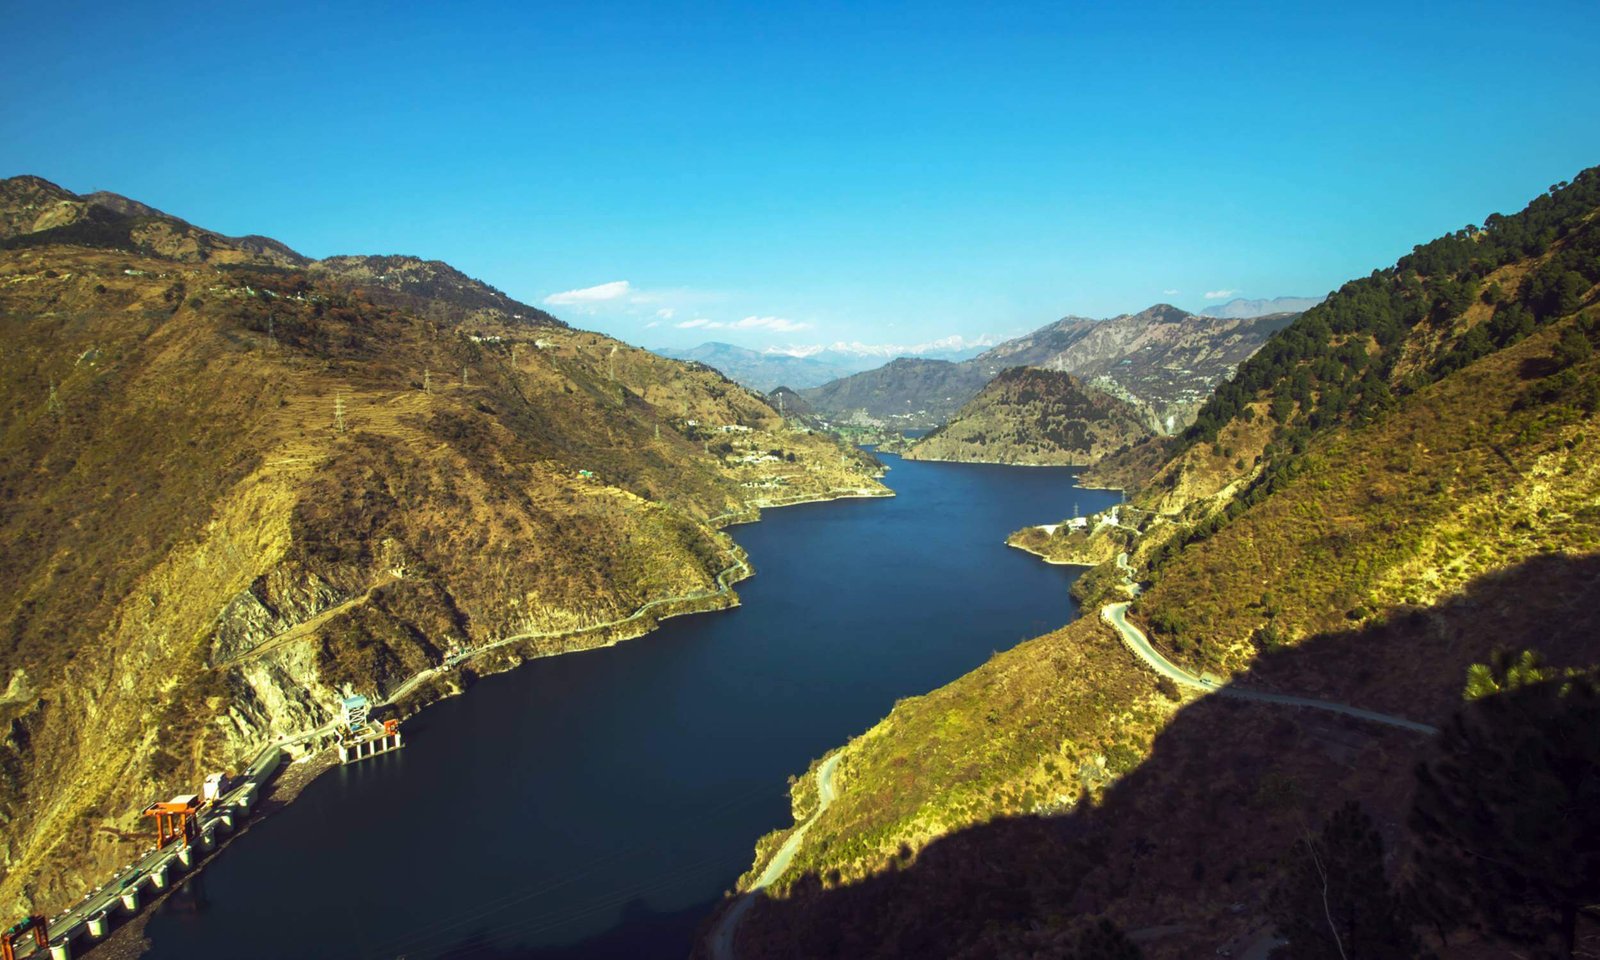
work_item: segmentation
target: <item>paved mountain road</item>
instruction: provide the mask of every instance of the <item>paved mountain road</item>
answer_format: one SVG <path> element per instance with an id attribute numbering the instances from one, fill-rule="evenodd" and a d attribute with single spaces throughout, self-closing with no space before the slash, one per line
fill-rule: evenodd
<path id="1" fill-rule="evenodd" d="M 753 904 L 755 892 L 772 884 L 787 870 L 806 832 L 819 815 L 829 807 L 837 795 L 833 780 L 835 769 L 843 754 L 842 750 L 835 753 L 820 766 L 817 773 L 818 805 L 812 815 L 795 829 L 774 854 L 753 885 L 720 918 L 709 938 L 712 960 L 734 960 L 733 938 L 744 915 Z"/>
<path id="2" fill-rule="evenodd" d="M 1102 618 L 1116 630 L 1124 643 L 1154 671 L 1183 687 L 1243 700 L 1321 710 L 1428 735 L 1436 734 L 1438 728 L 1404 718 L 1344 704 L 1310 698 L 1245 689 L 1230 684 L 1224 685 L 1191 674 L 1174 664 L 1153 647 L 1144 633 L 1126 620 L 1127 602 L 1109 604 L 1102 608 Z"/>

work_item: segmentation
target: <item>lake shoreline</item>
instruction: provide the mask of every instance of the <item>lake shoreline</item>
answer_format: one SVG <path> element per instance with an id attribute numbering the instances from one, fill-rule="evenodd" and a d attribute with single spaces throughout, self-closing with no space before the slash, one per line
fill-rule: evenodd
<path id="1" fill-rule="evenodd" d="M 794 811 L 783 782 L 807 768 L 880 718 L 900 699 L 936 689 L 985 661 L 998 642 L 1051 628 L 1076 614 L 1064 590 L 1078 571 L 995 552 L 997 536 L 1043 516 L 1073 513 L 1072 470 L 1013 471 L 1000 464 L 951 469 L 884 456 L 895 472 L 893 494 L 861 479 L 827 492 L 757 489 L 696 525 L 712 545 L 694 544 L 700 575 L 647 608 L 592 613 L 613 623 L 557 638 L 489 637 L 406 685 L 387 684 L 392 717 L 440 706 L 404 726 L 411 749 L 322 778 L 244 851 L 207 867 L 211 918 L 193 919 L 162 910 L 148 921 L 149 960 L 198 960 L 232 944 L 253 959 L 285 933 L 239 942 L 254 921 L 251 903 L 277 900 L 283 875 L 298 876 L 306 896 L 282 904 L 288 924 L 354 950 L 379 933 L 423 957 L 470 932 L 443 932 L 481 908 L 482 897 L 539 893 L 526 911 L 501 910 L 482 937 L 539 946 L 592 941 L 598 950 L 626 942 L 642 960 L 674 960 L 695 948 L 695 928 L 752 866 L 751 841 L 782 831 L 763 851 L 772 853 L 816 801 L 812 794 Z M 463 825 L 458 841 L 436 852 L 412 891 L 430 901 L 431 917 L 418 917 L 379 895 L 355 896 L 371 934 L 355 932 L 307 904 L 347 892 L 328 866 L 354 856 L 386 876 L 409 858 L 392 840 L 434 829 L 436 812 L 486 796 L 528 814 L 513 830 L 491 819 Z M 980 555 L 991 558 L 971 580 L 990 600 L 949 599 L 934 613 L 908 618 L 904 612 Z M 616 782 L 644 782 L 661 815 L 655 827 L 638 820 Z M 558 653 L 615 645 L 663 626 L 655 641 L 591 657 L 555 658 Z M 766 515 L 776 507 L 868 498 L 886 501 L 869 509 L 842 505 Z M 615 902 L 620 889 L 652 890 L 633 907 Z M 731 606 L 736 589 L 740 609 L 722 618 L 685 616 Z M 636 851 L 592 869 L 595 854 Z M 1081 502 L 1101 509 L 1116 498 L 1094 493 Z M 833 698 L 828 718 L 813 715 L 818 698 Z M 513 674 L 510 668 L 546 656 L 551 662 Z M 369 822 L 360 830 L 339 827 L 346 815 Z M 316 737 L 293 748 L 297 756 L 320 746 Z M 572 870 L 591 870 L 580 883 L 565 880 Z M 472 876 L 465 889 L 447 876 Z M 731 529 L 761 518 L 773 524 Z M 756 568 L 766 576 L 741 586 Z M 675 910 L 696 904 L 695 918 Z"/>
<path id="2" fill-rule="evenodd" d="M 1061 468 L 1085 471 L 1093 468 L 1099 462 L 1086 464 L 1030 463 L 995 460 L 961 459 L 912 456 L 907 453 L 901 453 L 903 459 L 927 463 L 946 463 L 1025 467 L 1032 468 Z M 1126 489 L 1122 487 L 1090 485 L 1082 484 L 1076 476 L 1074 482 L 1074 489 L 1119 493 L 1126 496 Z"/>
<path id="3" fill-rule="evenodd" d="M 1095 564 L 1082 563 L 1055 559 L 1035 549 L 1018 543 L 1013 543 L 1008 539 L 1003 542 L 1008 546 L 1034 556 L 1048 564 L 1058 566 L 1069 566 L 1082 567 L 1087 569 L 1094 568 Z"/>
<path id="4" fill-rule="evenodd" d="M 716 589 L 700 596 L 652 600 L 621 620 L 574 629 L 555 636 L 510 636 L 481 652 L 492 657 L 491 662 L 468 670 L 476 655 L 455 664 L 441 664 L 413 675 L 396 686 L 397 692 L 374 706 L 393 710 L 404 720 L 431 706 L 467 692 L 477 680 L 509 671 L 534 661 L 611 647 L 655 632 L 664 621 L 693 614 L 712 613 L 737 607 L 740 602 L 732 587 L 756 575 L 743 549 L 735 542 L 729 554 L 733 562 L 715 575 Z M 332 737 L 326 727 L 282 738 L 256 752 L 256 759 L 276 749 L 293 756 L 262 784 L 266 801 L 246 823 L 252 827 L 289 806 L 315 780 L 341 765 L 331 761 Z M 155 946 L 143 932 L 157 905 L 211 864 L 246 828 L 235 832 L 156 899 L 112 932 L 103 946 L 108 957 L 134 960 L 147 954 Z M 858 487 L 792 499 L 750 501 L 746 511 L 721 515 L 705 521 L 713 530 L 759 522 L 762 510 L 854 499 L 886 499 L 896 496 L 891 488 L 880 492 Z M 537 639 L 576 638 L 595 633 L 594 641 L 526 653 L 511 650 L 517 643 Z M 315 744 L 296 754 L 291 751 L 301 743 Z M 664 605 L 664 613 L 648 613 L 650 606 Z"/>

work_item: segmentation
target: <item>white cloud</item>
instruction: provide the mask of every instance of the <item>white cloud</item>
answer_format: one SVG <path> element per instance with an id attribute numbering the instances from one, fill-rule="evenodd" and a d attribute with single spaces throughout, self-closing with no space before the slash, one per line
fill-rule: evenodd
<path id="1" fill-rule="evenodd" d="M 765 352 L 800 357 L 808 357 L 827 351 L 865 356 L 891 358 L 901 356 L 915 356 L 933 352 L 952 351 L 992 346 L 998 341 L 991 335 L 986 333 L 970 340 L 958 334 L 916 344 L 871 344 L 858 341 L 838 341 L 828 344 L 793 345 L 785 347 L 769 347 Z"/>
<path id="2" fill-rule="evenodd" d="M 654 328 L 660 326 L 661 321 L 657 320 L 653 320 L 645 324 L 644 327 L 646 329 Z"/>
<path id="3" fill-rule="evenodd" d="M 1180 294 L 1180 291 L 1176 289 L 1163 289 L 1163 295 L 1168 296 L 1175 296 Z"/>
<path id="4" fill-rule="evenodd" d="M 683 312 L 704 309 L 703 304 L 723 301 L 727 294 L 715 291 L 686 288 L 665 288 L 643 289 L 627 280 L 616 280 L 592 286 L 553 293 L 543 299 L 545 305 L 587 315 L 622 315 L 666 321 Z"/>
<path id="5" fill-rule="evenodd" d="M 775 316 L 748 316 L 732 325 L 737 329 L 764 329 L 776 332 L 795 332 L 811 328 L 811 324 Z"/>
<path id="6" fill-rule="evenodd" d="M 588 287 L 559 292 L 546 297 L 543 303 L 554 306 L 562 306 L 585 305 L 631 299 L 633 292 L 630 282 L 626 280 L 619 280 Z"/>
<path id="7" fill-rule="evenodd" d="M 810 328 L 811 324 L 775 316 L 756 316 L 752 315 L 736 321 L 727 322 L 701 318 L 690 319 L 676 324 L 679 329 L 735 330 L 766 330 L 774 332 L 796 332 Z"/>
<path id="8" fill-rule="evenodd" d="M 1209 291 L 1204 294 L 1205 299 L 1221 299 L 1231 297 L 1240 292 L 1234 289 L 1220 289 L 1222 290 Z"/>

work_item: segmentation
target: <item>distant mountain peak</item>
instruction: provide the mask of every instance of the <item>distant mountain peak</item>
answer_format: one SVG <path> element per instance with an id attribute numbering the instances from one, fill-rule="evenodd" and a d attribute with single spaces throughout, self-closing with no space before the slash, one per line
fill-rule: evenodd
<path id="1" fill-rule="evenodd" d="M 1281 296 L 1269 299 L 1256 299 L 1236 298 L 1220 305 L 1208 307 L 1201 311 L 1202 316 L 1230 319 L 1247 319 L 1281 313 L 1301 313 L 1322 302 L 1326 297 L 1303 297 Z"/>

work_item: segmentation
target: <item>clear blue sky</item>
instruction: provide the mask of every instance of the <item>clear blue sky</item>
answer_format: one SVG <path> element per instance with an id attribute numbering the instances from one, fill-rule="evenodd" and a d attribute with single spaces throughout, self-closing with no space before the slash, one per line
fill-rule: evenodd
<path id="1" fill-rule="evenodd" d="M 1251 296 L 1322 293 L 1440 233 L 1522 205 L 1540 190 L 1600 160 L 1600 8 L 1592 1 L 1483 4 L 870 4 L 455 4 L 112 4 L 2 2 L 8 42 L 0 125 L 0 175 L 36 173 L 77 191 L 113 189 L 222 232 L 271 234 L 309 255 L 404 252 L 445 260 L 530 302 L 597 285 L 601 290 L 554 300 L 558 316 L 650 346 L 723 339 L 755 346 L 852 340 L 911 344 L 949 335 L 1016 334 L 1068 313 L 1104 316 L 1166 301 L 1197 310 L 1220 290 Z"/>

